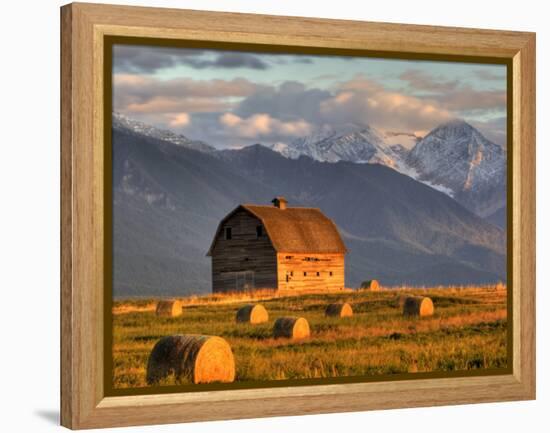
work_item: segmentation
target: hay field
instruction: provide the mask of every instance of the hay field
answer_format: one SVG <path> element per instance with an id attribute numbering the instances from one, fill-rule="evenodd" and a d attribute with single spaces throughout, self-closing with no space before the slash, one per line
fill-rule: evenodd
<path id="1" fill-rule="evenodd" d="M 270 293 L 215 295 L 202 297 L 182 298 L 183 314 L 178 317 L 159 317 L 155 315 L 156 300 L 117 300 L 113 307 L 113 384 L 115 388 L 146 387 L 146 369 L 149 353 L 156 342 L 164 336 L 174 334 L 204 334 L 220 336 L 228 341 L 233 350 L 236 366 L 236 381 L 270 380 L 375 375 L 410 372 L 449 371 L 506 367 L 507 341 L 506 287 L 501 285 L 482 287 L 413 289 L 389 289 L 376 292 L 347 290 L 335 293 L 311 294 L 289 297 L 275 297 Z M 273 322 L 280 316 L 302 316 L 308 320 L 312 335 L 305 340 L 295 341 L 273 338 Z M 404 317 L 396 302 L 399 295 L 406 293 L 432 297 L 436 314 L 425 318 Z M 257 299 L 269 312 L 269 322 L 254 325 L 236 322 L 235 317 L 237 309 Z M 325 306 L 336 302 L 349 302 L 353 308 L 353 317 L 325 317 Z"/>

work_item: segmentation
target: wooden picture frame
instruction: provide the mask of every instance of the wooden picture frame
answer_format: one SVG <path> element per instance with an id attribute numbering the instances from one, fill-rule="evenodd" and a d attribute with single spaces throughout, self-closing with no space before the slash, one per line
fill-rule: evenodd
<path id="1" fill-rule="evenodd" d="M 61 420 L 62 425 L 73 429 L 338 412 L 409 407 L 535 399 L 535 34 L 531 33 L 272 16 L 75 3 L 61 7 Z M 104 386 L 104 316 L 111 313 L 105 307 L 103 286 L 107 258 L 103 246 L 108 213 L 104 201 L 105 188 L 109 188 L 104 169 L 104 55 L 104 38 L 114 36 L 173 39 L 198 42 L 237 43 L 293 47 L 363 50 L 381 54 L 404 53 L 421 59 L 433 55 L 473 58 L 491 57 L 509 60 L 512 69 L 510 99 L 512 147 L 510 225 L 512 245 L 510 285 L 513 338 L 511 374 L 306 386 L 212 391 L 152 395 L 106 396 Z"/>

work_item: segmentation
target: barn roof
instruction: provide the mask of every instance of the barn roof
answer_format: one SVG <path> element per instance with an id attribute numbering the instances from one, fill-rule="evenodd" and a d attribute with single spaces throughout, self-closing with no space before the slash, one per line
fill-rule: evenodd
<path id="1" fill-rule="evenodd" d="M 208 253 L 210 255 L 220 231 L 225 221 L 238 211 L 243 209 L 259 219 L 263 224 L 275 250 L 282 253 L 346 253 L 347 250 L 333 221 L 323 214 L 319 208 L 289 207 L 282 209 L 274 206 L 247 204 L 242 204 L 232 211 L 220 222 L 213 242 Z"/>

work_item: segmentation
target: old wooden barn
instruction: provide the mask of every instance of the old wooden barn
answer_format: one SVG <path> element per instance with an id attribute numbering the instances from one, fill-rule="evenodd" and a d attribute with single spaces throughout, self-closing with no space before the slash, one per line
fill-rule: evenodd
<path id="1" fill-rule="evenodd" d="M 317 208 L 293 207 L 287 206 L 287 200 L 282 197 L 277 197 L 272 202 L 274 206 L 245 204 L 240 205 L 226 216 L 219 224 L 208 254 L 212 259 L 212 284 L 213 292 L 224 292 L 263 289 L 270 289 L 294 292 L 342 289 L 345 285 L 344 268 L 346 248 L 334 223 Z"/>

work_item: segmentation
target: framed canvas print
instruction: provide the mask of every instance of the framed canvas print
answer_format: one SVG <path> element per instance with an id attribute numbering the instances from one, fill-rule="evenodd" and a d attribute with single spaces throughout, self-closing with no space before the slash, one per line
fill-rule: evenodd
<path id="1" fill-rule="evenodd" d="M 71 3 L 62 8 L 61 146 L 62 240 L 61 422 L 70 429 L 529 399 L 535 397 L 535 35 L 527 33 Z"/>

